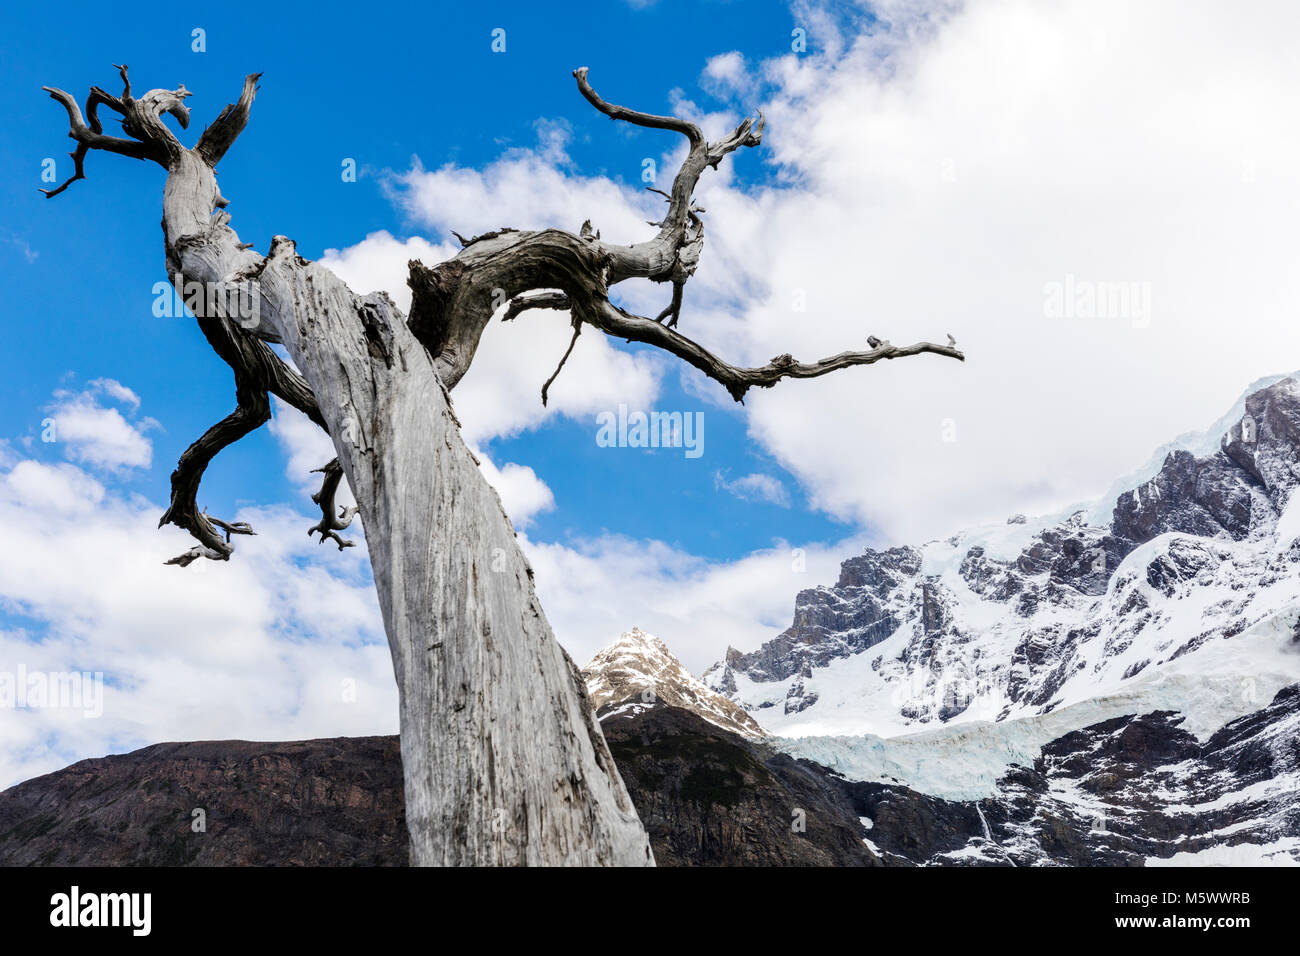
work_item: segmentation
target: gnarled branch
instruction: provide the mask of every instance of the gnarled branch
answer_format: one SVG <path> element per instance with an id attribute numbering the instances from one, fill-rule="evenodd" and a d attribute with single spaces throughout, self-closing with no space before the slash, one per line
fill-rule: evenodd
<path id="1" fill-rule="evenodd" d="M 355 545 L 351 540 L 342 538 L 337 532 L 348 528 L 359 509 L 355 506 L 337 506 L 336 496 L 339 485 L 343 477 L 343 470 L 337 458 L 315 471 L 324 475 L 321 490 L 312 496 L 312 501 L 320 507 L 322 514 L 322 521 L 308 530 L 309 537 L 314 533 L 321 533 L 320 543 L 322 544 L 328 539 L 336 542 L 340 551 Z M 334 515 L 337 507 L 338 514 Z"/>
<path id="2" fill-rule="evenodd" d="M 79 144 L 70 155 L 74 163 L 74 174 L 54 189 L 40 190 L 49 198 L 58 195 L 74 182 L 85 178 L 84 161 L 90 150 L 102 150 L 137 159 L 152 160 L 169 169 L 179 157 L 189 152 L 162 121 L 162 115 L 171 114 L 183 129 L 188 128 L 191 113 L 185 101 L 190 95 L 183 84 L 175 90 L 153 89 L 137 98 L 132 95 L 127 65 L 116 66 L 123 81 L 123 93 L 118 98 L 97 87 L 92 87 L 87 98 L 84 116 L 71 94 L 54 87 L 41 87 L 54 99 L 63 105 L 69 117 L 69 136 Z M 200 140 L 198 152 L 213 166 L 242 129 L 255 91 L 256 75 L 246 79 L 244 93 L 238 104 L 228 106 Z M 120 115 L 122 127 L 128 138 L 105 135 L 98 114 L 99 105 L 106 105 Z"/>
<path id="3" fill-rule="evenodd" d="M 680 320 L 685 286 L 697 269 L 704 243 L 703 209 L 693 203 L 693 192 L 705 168 L 715 168 L 732 151 L 761 144 L 764 116 L 745 119 L 720 141 L 708 142 L 697 125 L 684 119 L 641 112 L 607 102 L 591 87 L 586 67 L 573 72 L 581 94 L 602 114 L 643 127 L 676 131 L 686 136 L 690 146 L 668 192 L 651 187 L 665 198 L 669 207 L 654 239 L 626 246 L 604 242 L 588 220 L 576 235 L 562 230 L 519 231 L 502 229 L 461 241 L 464 247 L 454 258 L 430 268 L 413 259 L 409 281 L 413 293 L 410 328 L 431 353 L 446 388 L 453 388 L 469 368 L 485 325 L 499 304 L 500 292 L 508 296 L 501 320 L 510 321 L 529 309 L 567 310 L 573 313 L 574 335 L 555 372 L 542 387 L 543 404 L 547 402 L 549 388 L 570 356 L 583 323 L 609 334 L 664 349 L 718 381 L 739 402 L 752 387 L 768 387 L 785 378 L 812 378 L 843 368 L 927 353 L 964 360 L 957 348 L 924 342 L 900 348 L 885 344 L 864 351 L 848 351 L 813 362 L 799 362 L 789 355 L 778 356 L 762 367 L 744 368 L 730 364 L 675 330 Z M 609 288 L 633 276 L 673 284 L 671 302 L 653 320 L 628 313 L 609 303 Z"/>
<path id="4" fill-rule="evenodd" d="M 510 300 L 505 311 L 502 316 L 502 321 L 511 321 L 523 312 L 534 309 L 567 310 L 571 308 L 570 300 L 563 292 L 552 290 L 544 290 L 520 294 Z"/>
<path id="5" fill-rule="evenodd" d="M 266 392 L 241 381 L 237 391 L 238 406 L 232 413 L 210 428 L 182 454 L 171 477 L 171 503 L 159 521 L 159 528 L 169 523 L 188 531 L 200 544 L 165 563 L 185 567 L 197 559 L 228 560 L 234 549 L 230 542 L 231 534 L 255 534 L 247 522 L 228 523 L 199 511 L 196 498 L 202 477 L 208 465 L 219 452 L 258 428 L 271 418 Z"/>

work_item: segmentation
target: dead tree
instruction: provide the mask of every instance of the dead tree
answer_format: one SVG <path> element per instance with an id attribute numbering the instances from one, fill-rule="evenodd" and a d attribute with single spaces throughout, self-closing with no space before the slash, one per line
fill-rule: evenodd
<path id="1" fill-rule="evenodd" d="M 704 241 L 703 211 L 692 203 L 700 174 L 737 149 L 759 145 L 764 120 L 746 120 L 721 140 L 709 143 L 695 123 L 610 105 L 589 86 L 586 68 L 574 72 L 580 94 L 611 119 L 683 135 L 690 147 L 666 197 L 667 211 L 652 238 L 626 246 L 603 241 L 589 223 L 573 231 L 502 229 L 465 240 L 454 258 L 432 266 L 410 261 L 411 313 L 404 316 L 385 293 L 357 295 L 327 269 L 298 255 L 292 240 L 277 235 L 263 255 L 233 231 L 215 169 L 248 122 L 260 74 L 247 76 L 238 102 L 228 105 L 190 148 L 162 120 L 167 113 L 186 129 L 189 91 L 153 89 L 135 98 L 124 65 L 120 96 L 92 87 L 83 110 L 68 92 L 45 88 L 66 109 L 75 145 L 73 177 L 47 194 L 54 197 L 84 175 L 84 161 L 92 149 L 155 162 L 166 170 L 163 224 L 168 275 L 192 309 L 210 345 L 234 372 L 237 407 L 185 450 L 172 477 L 171 502 L 160 522 L 178 525 L 197 539 L 196 547 L 167 563 L 230 559 L 233 535 L 254 533 L 246 524 L 225 522 L 198 510 L 197 493 L 203 471 L 217 453 L 268 421 L 273 394 L 328 431 L 338 457 L 324 466 L 316 531 L 341 547 L 352 513 L 337 508 L 334 493 L 345 475 L 358 503 L 398 685 L 407 818 L 413 864 L 652 864 L 648 840 L 616 769 L 575 667 L 555 640 L 534 592 L 533 575 L 503 508 L 460 436 L 449 394 L 469 368 L 487 322 L 541 308 L 567 311 L 575 340 L 584 328 L 663 349 L 705 373 L 740 402 L 750 388 L 926 352 L 962 359 L 955 347 L 923 343 L 900 348 L 872 339 L 870 348 L 803 363 L 786 353 L 757 368 L 733 366 L 678 331 L 684 287 L 696 269 Z M 610 302 L 609 289 L 633 276 L 672 284 L 670 303 L 656 319 L 634 315 Z M 119 115 L 124 137 L 105 135 L 99 114 L 105 108 Z M 269 347 L 281 343 L 293 367 Z"/>

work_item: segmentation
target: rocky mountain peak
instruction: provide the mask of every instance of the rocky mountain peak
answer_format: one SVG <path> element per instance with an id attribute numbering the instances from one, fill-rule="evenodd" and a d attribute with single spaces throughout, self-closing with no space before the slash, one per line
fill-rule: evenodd
<path id="1" fill-rule="evenodd" d="M 708 687 L 740 704 L 770 731 L 790 737 L 869 734 L 890 737 L 956 722 L 1034 720 L 1076 706 L 1081 715 L 1146 700 L 1167 710 L 1185 706 L 1197 727 L 1217 726 L 1251 709 L 1228 687 L 1246 682 L 1263 695 L 1297 679 L 1292 636 L 1300 632 L 1300 547 L 1291 547 L 1300 526 L 1300 505 L 1287 509 L 1300 479 L 1300 380 L 1284 376 L 1252 390 L 1208 434 L 1177 439 L 1140 476 L 1116 487 L 1109 504 L 1040 519 L 1013 518 L 922 545 L 866 551 L 843 561 L 836 582 L 798 592 L 791 627 L 750 653 L 733 650 L 703 674 Z"/>
<path id="2" fill-rule="evenodd" d="M 717 726 L 753 739 L 764 738 L 765 733 L 754 719 L 739 705 L 711 689 L 688 671 L 661 639 L 634 626 L 597 653 L 582 671 L 593 707 L 602 722 L 615 717 L 630 717 L 656 707 L 667 706 L 688 710 Z"/>

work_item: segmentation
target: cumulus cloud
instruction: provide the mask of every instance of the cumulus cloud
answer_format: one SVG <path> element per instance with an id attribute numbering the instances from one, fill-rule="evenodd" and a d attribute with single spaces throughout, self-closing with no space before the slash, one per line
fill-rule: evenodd
<path id="1" fill-rule="evenodd" d="M 711 562 L 660 541 L 605 535 L 560 544 L 523 539 L 524 550 L 535 568 L 539 599 L 557 637 L 577 662 L 584 663 L 598 650 L 634 624 L 662 638 L 687 667 L 697 673 L 723 657 L 729 645 L 749 650 L 789 628 L 796 591 L 835 579 L 840 561 L 862 545 L 857 539 L 825 544 L 778 543 L 771 548 L 723 562 Z"/>
<path id="2" fill-rule="evenodd" d="M 502 506 L 516 528 L 526 528 L 537 514 L 551 510 L 555 504 L 552 491 L 531 467 L 509 462 L 499 468 L 480 450 L 473 449 L 484 477 L 497 492 L 502 502 Z"/>
<path id="3" fill-rule="evenodd" d="M 286 456 L 285 476 L 300 486 L 319 485 L 320 478 L 312 473 L 331 461 L 337 455 L 329 435 L 301 412 L 277 398 L 272 397 L 273 417 L 267 428 L 277 439 Z"/>
<path id="4" fill-rule="evenodd" d="M 242 738 L 283 739 L 396 731 L 396 692 L 374 592 L 361 549 L 323 552 L 302 534 L 308 517 L 285 508 L 244 509 L 234 518 L 252 522 L 259 535 L 242 539 L 231 562 L 200 562 L 183 569 L 162 564 L 189 540 L 179 531 L 157 528 L 158 504 L 112 491 L 77 466 L 22 460 L 0 475 L 0 521 L 6 529 L 6 547 L 0 550 L 0 601 L 22 626 L 0 631 L 0 665 L 6 673 L 103 673 L 103 716 L 88 719 L 81 708 L 0 708 L 0 734 L 7 744 L 0 756 L 0 788 L 82 758 L 167 740 Z"/>
<path id="5" fill-rule="evenodd" d="M 762 66 L 770 87 L 766 147 L 784 187 L 739 196 L 714 188 L 701 279 L 718 259 L 747 263 L 736 322 L 719 321 L 717 337 L 755 362 L 787 350 L 802 358 L 862 346 L 870 332 L 898 343 L 957 336 L 966 364 L 925 356 L 763 391 L 750 400 L 750 434 L 801 480 L 817 506 L 896 541 L 938 535 L 1016 511 L 1048 511 L 1096 493 L 1172 436 L 1216 419 L 1243 387 L 1300 347 L 1300 328 L 1288 320 L 1300 291 L 1288 221 L 1275 212 L 1300 202 L 1300 132 L 1276 121 L 1300 88 L 1300 69 L 1288 51 L 1300 9 L 1279 3 L 1250 17 L 1225 18 L 1205 3 L 1005 3 L 889 4 L 890 21 L 861 36 L 845 35 L 824 8 L 807 7 L 834 56 L 786 56 Z M 1053 288 L 1066 284 L 1131 283 L 1151 296 L 1148 315 L 1104 311 L 1054 318 L 1046 302 Z"/>
<path id="6" fill-rule="evenodd" d="M 755 86 L 754 80 L 750 75 L 744 55 L 737 51 L 731 51 L 709 58 L 701 75 L 701 85 L 707 90 L 722 98 L 750 92 Z"/>
<path id="7" fill-rule="evenodd" d="M 566 149 L 570 134 L 563 125 L 543 121 L 538 124 L 538 146 L 513 148 L 480 170 L 449 163 L 434 170 L 425 169 L 417 158 L 407 172 L 392 174 L 387 181 L 390 196 L 414 222 L 438 236 L 449 235 L 453 229 L 466 237 L 500 228 L 503 213 L 513 228 L 528 229 L 557 227 L 577 231 L 583 221 L 589 218 L 607 240 L 630 243 L 644 236 L 647 221 L 658 208 L 659 200 L 638 189 L 601 177 L 582 176 L 572 169 Z"/>
<path id="8" fill-rule="evenodd" d="M 144 433 L 159 426 L 153 418 L 134 419 L 141 400 L 132 390 L 111 379 L 99 378 L 91 381 L 80 391 L 62 389 L 55 391 L 53 402 L 45 408 L 49 418 L 44 425 L 43 440 L 60 444 L 69 459 L 107 470 L 119 470 L 149 467 L 152 457 L 152 444 Z M 126 415 L 118 408 L 101 403 L 105 399 L 126 409 Z"/>

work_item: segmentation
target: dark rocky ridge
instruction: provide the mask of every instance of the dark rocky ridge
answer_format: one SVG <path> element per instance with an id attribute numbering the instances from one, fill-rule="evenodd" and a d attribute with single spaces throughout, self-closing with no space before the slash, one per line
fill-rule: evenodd
<path id="1" fill-rule="evenodd" d="M 405 865 L 407 848 L 400 754 L 397 737 L 358 737 L 279 743 L 224 741 L 158 744 L 127 754 L 81 761 L 62 770 L 21 783 L 0 793 L 0 863 L 7 865 Z M 207 832 L 194 832 L 195 809 L 203 809 Z"/>
<path id="2" fill-rule="evenodd" d="M 883 863 L 865 844 L 853 803 L 836 777 L 819 765 L 792 757 L 712 725 L 691 712 L 674 708 L 659 708 L 605 722 L 607 742 L 649 835 L 658 865 L 801 866 L 877 866 Z"/>

